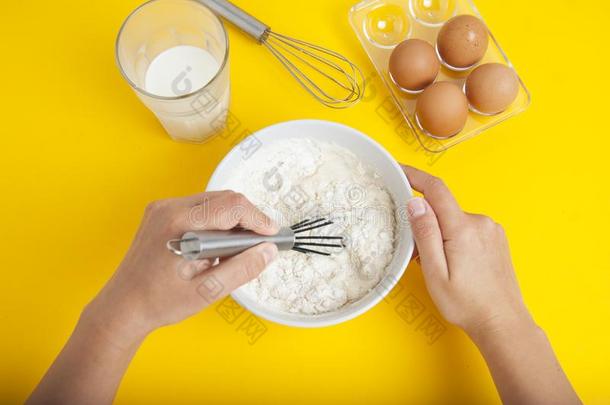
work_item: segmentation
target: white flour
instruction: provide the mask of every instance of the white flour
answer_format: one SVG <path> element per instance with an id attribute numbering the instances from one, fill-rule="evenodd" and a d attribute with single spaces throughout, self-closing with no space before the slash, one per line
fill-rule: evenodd
<path id="1" fill-rule="evenodd" d="M 344 236 L 346 247 L 330 256 L 304 254 L 292 251 L 280 252 L 279 258 L 255 280 L 242 287 L 245 292 L 267 307 L 286 312 L 309 314 L 317 314 L 334 310 L 362 297 L 380 282 L 393 255 L 395 232 L 395 208 L 392 198 L 372 168 L 366 166 L 348 150 L 330 143 L 294 138 L 280 141 L 262 148 L 236 170 L 226 187 L 243 193 L 255 204 L 284 227 L 308 218 L 322 216 L 330 217 L 336 224 L 310 232 L 313 234 Z"/>

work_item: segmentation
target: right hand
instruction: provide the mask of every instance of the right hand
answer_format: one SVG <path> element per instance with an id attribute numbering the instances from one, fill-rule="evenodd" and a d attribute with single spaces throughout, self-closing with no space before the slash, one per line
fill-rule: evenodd
<path id="1" fill-rule="evenodd" d="M 240 286 L 257 277 L 277 255 L 277 246 L 272 243 L 262 243 L 232 257 L 221 260 L 218 265 L 207 259 L 189 262 L 169 252 L 165 245 L 168 240 L 178 238 L 188 231 L 197 230 L 230 229 L 238 225 L 263 235 L 272 235 L 278 232 L 278 226 L 241 194 L 230 191 L 214 191 L 187 197 L 167 199 L 151 203 L 146 210 L 140 227 L 128 252 L 114 275 L 85 310 L 83 318 L 116 341 L 116 346 L 127 346 L 159 327 L 175 323 L 195 314 Z"/>
<path id="2" fill-rule="evenodd" d="M 420 262 L 428 291 L 439 310 L 446 320 L 464 329 L 471 337 L 512 327 L 533 325 L 533 321 L 523 301 L 513 267 L 508 244 L 503 228 L 487 216 L 464 213 L 441 179 L 409 166 L 402 166 L 412 187 L 423 194 L 425 198 L 415 197 L 407 203 L 409 218 L 419 255 Z"/>

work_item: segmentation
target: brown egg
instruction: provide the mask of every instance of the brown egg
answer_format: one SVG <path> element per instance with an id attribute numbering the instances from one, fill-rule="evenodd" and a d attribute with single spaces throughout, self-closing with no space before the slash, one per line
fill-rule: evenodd
<path id="1" fill-rule="evenodd" d="M 460 69 L 467 68 L 479 62 L 485 54 L 488 44 L 488 31 L 484 23 L 479 19 L 471 15 L 460 15 L 452 18 L 444 24 L 437 36 L 437 48 L 440 56 L 445 63 L 451 67 Z"/>
<path id="2" fill-rule="evenodd" d="M 458 86 L 450 82 L 436 82 L 425 89 L 418 99 L 416 105 L 416 114 L 418 122 L 425 131 L 434 136 L 445 138 L 453 136 L 462 130 L 466 122 L 468 115 L 468 101 L 466 97 Z"/>
<path id="3" fill-rule="evenodd" d="M 519 84 L 516 73 L 510 68 L 505 65 L 497 63 L 490 63 L 479 66 L 471 72 L 466 81 L 465 88 L 465 93 L 472 108 L 484 114 L 496 114 L 505 110 L 516 98 L 519 90 Z"/>
<path id="4" fill-rule="evenodd" d="M 389 70 L 392 80 L 400 87 L 408 91 L 419 91 L 423 89 L 434 81 L 440 69 L 440 64 L 432 45 L 425 41 L 418 39 L 410 39 L 402 42 L 394 48 L 389 60 Z"/>

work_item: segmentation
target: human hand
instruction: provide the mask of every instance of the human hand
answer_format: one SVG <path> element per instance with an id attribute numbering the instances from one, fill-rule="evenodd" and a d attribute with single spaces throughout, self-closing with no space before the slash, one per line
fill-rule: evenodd
<path id="1" fill-rule="evenodd" d="M 413 188 L 423 194 L 424 198 L 416 197 L 410 200 L 407 205 L 409 218 L 419 254 L 419 258 L 428 291 L 445 320 L 457 325 L 473 337 L 501 329 L 534 325 L 522 299 L 512 263 L 508 243 L 502 227 L 487 216 L 465 213 L 460 208 L 450 191 L 440 179 L 412 167 L 404 166 L 404 170 Z"/>
<path id="2" fill-rule="evenodd" d="M 85 310 L 83 316 L 87 321 L 92 322 L 117 344 L 126 346 L 143 337 L 156 328 L 177 322 L 197 313 L 215 301 L 229 294 L 232 290 L 253 279 L 277 256 L 277 246 L 271 243 L 260 244 L 231 258 L 223 259 L 216 266 L 210 259 L 189 262 L 169 252 L 165 245 L 168 240 L 181 237 L 187 231 L 209 229 L 230 229 L 238 225 L 264 235 L 274 235 L 279 229 L 274 223 L 241 194 L 230 191 L 217 191 L 181 198 L 175 198 L 153 202 L 147 207 L 139 229 L 124 259 L 113 276 Z"/>

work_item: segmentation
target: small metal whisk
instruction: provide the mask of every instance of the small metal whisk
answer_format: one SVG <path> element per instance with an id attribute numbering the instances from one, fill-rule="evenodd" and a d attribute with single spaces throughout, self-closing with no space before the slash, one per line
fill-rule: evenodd
<path id="1" fill-rule="evenodd" d="M 339 109 L 351 106 L 362 98 L 365 84 L 363 75 L 358 67 L 341 54 L 323 47 L 271 31 L 270 27 L 226 0 L 198 0 L 213 11 L 231 22 L 246 33 L 268 48 L 303 88 L 321 103 L 329 107 Z"/>
<path id="2" fill-rule="evenodd" d="M 308 253 L 328 256 L 332 253 L 318 248 L 344 248 L 343 236 L 333 236 L 315 235 L 305 236 L 300 234 L 327 226 L 332 224 L 333 222 L 325 218 L 302 220 L 289 227 L 281 228 L 277 235 L 267 236 L 239 228 L 228 230 L 208 230 L 187 232 L 179 239 L 173 239 L 167 242 L 167 248 L 175 254 L 183 257 L 188 260 L 196 260 L 232 256 L 258 244 L 265 242 L 275 243 L 279 250 L 292 250 L 302 253 Z"/>

